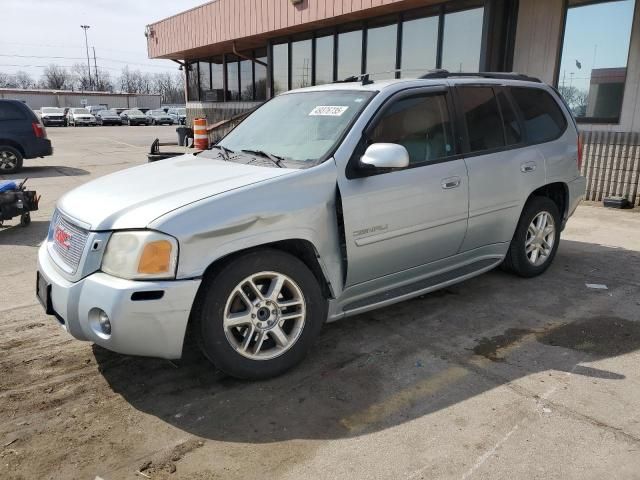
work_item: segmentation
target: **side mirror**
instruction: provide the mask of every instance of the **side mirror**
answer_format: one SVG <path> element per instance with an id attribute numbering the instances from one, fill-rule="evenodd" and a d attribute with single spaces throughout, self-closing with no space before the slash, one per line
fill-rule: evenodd
<path id="1" fill-rule="evenodd" d="M 391 143 L 374 143 L 367 148 L 360 160 L 361 166 L 388 169 L 404 168 L 409 166 L 409 155 L 407 149 L 402 145 Z"/>

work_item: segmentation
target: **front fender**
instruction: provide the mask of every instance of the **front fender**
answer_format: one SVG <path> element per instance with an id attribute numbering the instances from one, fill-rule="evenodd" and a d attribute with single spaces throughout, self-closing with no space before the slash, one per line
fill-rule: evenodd
<path id="1" fill-rule="evenodd" d="M 179 240 L 180 250 L 177 277 L 181 279 L 201 277 L 211 264 L 229 255 L 243 250 L 284 240 L 305 240 L 313 245 L 320 265 L 334 295 L 338 295 L 343 289 L 343 271 L 336 211 L 337 170 L 334 162 L 329 160 L 320 165 L 231 191 L 181 207 L 153 221 L 148 227 L 171 234 Z"/>

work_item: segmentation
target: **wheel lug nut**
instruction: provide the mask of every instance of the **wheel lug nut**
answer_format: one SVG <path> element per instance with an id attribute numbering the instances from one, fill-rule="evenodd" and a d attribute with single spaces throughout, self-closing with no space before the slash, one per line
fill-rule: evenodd
<path id="1" fill-rule="evenodd" d="M 255 316 L 257 315 L 253 314 L 252 313 L 251 318 L 255 318 L 254 319 L 257 317 Z"/>

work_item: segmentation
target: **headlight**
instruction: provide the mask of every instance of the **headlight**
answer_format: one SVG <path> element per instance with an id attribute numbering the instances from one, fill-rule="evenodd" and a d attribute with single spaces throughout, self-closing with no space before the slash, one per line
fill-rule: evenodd
<path id="1" fill-rule="evenodd" d="M 129 279 L 164 279 L 175 278 L 178 255 L 178 244 L 175 238 L 168 235 L 153 231 L 123 231 L 113 233 L 108 242 L 102 262 L 101 270 L 114 276 Z"/>

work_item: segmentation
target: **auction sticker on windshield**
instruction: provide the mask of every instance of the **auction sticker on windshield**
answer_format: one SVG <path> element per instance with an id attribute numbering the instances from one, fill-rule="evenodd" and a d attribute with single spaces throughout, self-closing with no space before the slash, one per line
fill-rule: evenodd
<path id="1" fill-rule="evenodd" d="M 316 106 L 309 114 L 309 116 L 340 116 L 350 107 L 346 106 Z"/>

